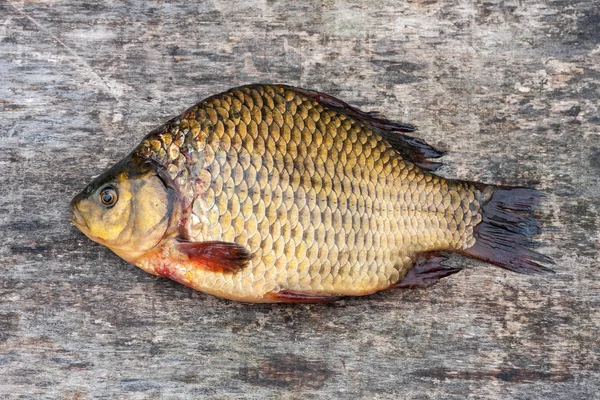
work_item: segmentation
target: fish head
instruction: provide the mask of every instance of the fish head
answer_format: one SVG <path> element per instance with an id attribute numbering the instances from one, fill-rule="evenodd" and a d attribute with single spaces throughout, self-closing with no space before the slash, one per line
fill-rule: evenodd
<path id="1" fill-rule="evenodd" d="M 80 193 L 71 200 L 71 221 L 90 239 L 107 247 L 128 262 L 132 262 L 159 244 L 167 235 L 172 218 L 176 195 L 172 183 L 161 167 L 149 160 L 144 160 L 137 156 L 130 155 L 96 178 Z"/>

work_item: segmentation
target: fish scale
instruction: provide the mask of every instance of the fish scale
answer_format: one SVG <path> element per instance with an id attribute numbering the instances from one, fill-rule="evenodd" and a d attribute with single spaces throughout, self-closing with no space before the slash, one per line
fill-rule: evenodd
<path id="1" fill-rule="evenodd" d="M 413 265 L 417 254 L 433 250 L 466 248 L 473 244 L 472 228 L 481 221 L 480 207 L 476 199 L 481 193 L 472 185 L 445 180 L 419 168 L 405 159 L 374 129 L 289 88 L 271 85 L 257 85 L 232 90 L 205 100 L 165 125 L 163 129 L 148 136 L 137 149 L 138 154 L 156 160 L 167 169 L 183 195 L 192 205 L 192 215 L 185 228 L 188 239 L 194 242 L 215 241 L 234 242 L 249 249 L 252 255 L 251 263 L 241 271 L 231 274 L 221 274 L 185 266 L 192 286 L 225 297 L 261 296 L 265 293 L 281 289 L 342 295 L 366 294 L 391 286 L 404 276 Z"/>

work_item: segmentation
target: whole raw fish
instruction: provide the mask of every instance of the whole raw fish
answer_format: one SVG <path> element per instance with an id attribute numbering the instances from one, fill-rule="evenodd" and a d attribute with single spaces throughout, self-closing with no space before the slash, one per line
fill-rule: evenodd
<path id="1" fill-rule="evenodd" d="M 253 302 L 314 302 L 369 294 L 392 287 L 426 286 L 460 270 L 442 265 L 445 258 L 438 252 L 458 252 L 521 273 L 552 272 L 539 263 L 551 263 L 551 259 L 527 248 L 528 239 L 538 231 L 530 210 L 540 199 L 536 190 L 445 179 L 433 173 L 441 164 L 430 161 L 443 155 L 423 141 L 405 134 L 416 128 L 387 120 L 375 113 L 365 113 L 337 99 L 321 93 L 280 85 L 249 85 L 209 97 L 150 133 L 133 152 L 88 185 L 71 203 L 71 219 L 84 234 L 149 273 L 167 277 L 198 290 L 229 299 Z"/>

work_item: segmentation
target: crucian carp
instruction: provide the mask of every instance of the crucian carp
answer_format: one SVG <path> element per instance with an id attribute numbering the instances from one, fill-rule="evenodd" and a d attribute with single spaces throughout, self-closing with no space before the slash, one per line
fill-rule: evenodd
<path id="1" fill-rule="evenodd" d="M 446 179 L 435 174 L 442 153 L 422 140 L 408 135 L 416 129 L 411 125 L 393 122 L 375 113 L 364 112 L 326 94 L 282 85 L 259 84 L 235 88 L 207 98 L 148 134 L 133 152 L 94 180 L 71 201 L 71 220 L 88 238 L 107 247 L 123 259 L 152 274 L 167 277 L 195 289 L 224 298 L 249 302 L 324 302 L 347 296 L 361 296 L 391 288 L 425 287 L 461 269 L 444 265 L 445 253 L 457 252 L 518 273 L 549 273 L 550 258 L 530 249 L 530 238 L 539 232 L 532 212 L 541 195 L 533 189 Z"/>

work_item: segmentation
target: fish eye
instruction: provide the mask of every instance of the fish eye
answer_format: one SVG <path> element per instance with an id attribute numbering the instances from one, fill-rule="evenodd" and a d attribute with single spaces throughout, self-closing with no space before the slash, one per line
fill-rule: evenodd
<path id="1" fill-rule="evenodd" d="M 115 189 L 111 186 L 106 186 L 100 193 L 100 200 L 102 204 L 110 208 L 111 207 L 117 202 L 118 197 Z"/>

